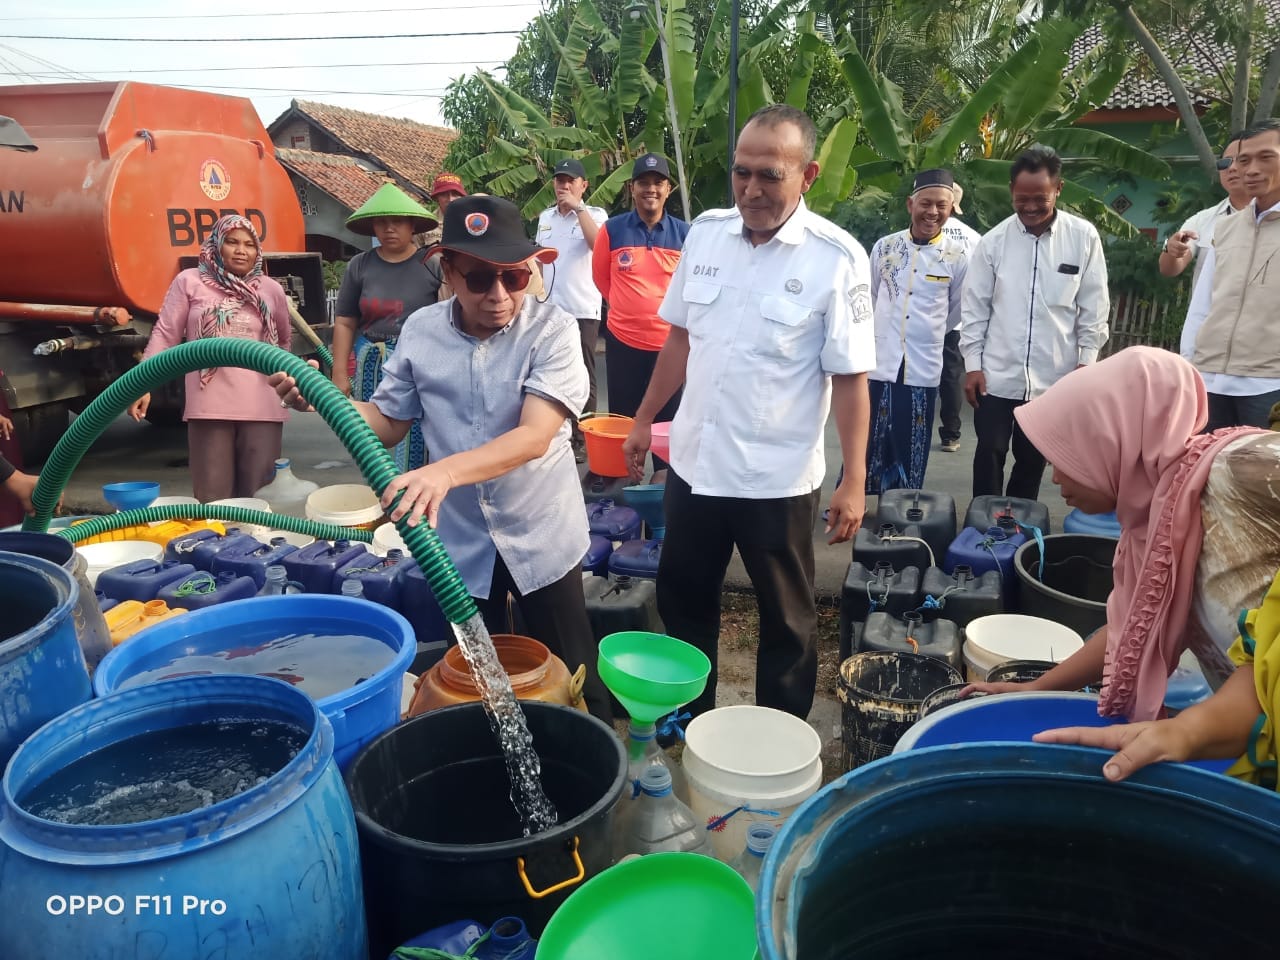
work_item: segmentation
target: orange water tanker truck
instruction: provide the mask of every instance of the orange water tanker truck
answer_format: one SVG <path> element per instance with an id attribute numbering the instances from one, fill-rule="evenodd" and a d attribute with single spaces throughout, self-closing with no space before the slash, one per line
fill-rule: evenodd
<path id="1" fill-rule="evenodd" d="M 137 363 L 170 283 L 181 269 L 195 265 L 200 246 L 219 217 L 235 211 L 253 222 L 260 236 L 268 274 L 281 282 L 309 326 L 327 322 L 320 256 L 305 253 L 304 223 L 296 193 L 252 104 L 247 99 L 131 82 L 0 86 L 0 114 L 17 120 L 38 149 L 34 151 L 0 150 L 0 396 L 6 401 L 29 463 L 41 460 L 66 428 L 69 413 L 78 412 L 107 385 Z M 181 382 L 154 394 L 149 419 L 176 422 L 182 414 Z M 293 338 L 301 351 L 309 349 L 303 336 Z"/>

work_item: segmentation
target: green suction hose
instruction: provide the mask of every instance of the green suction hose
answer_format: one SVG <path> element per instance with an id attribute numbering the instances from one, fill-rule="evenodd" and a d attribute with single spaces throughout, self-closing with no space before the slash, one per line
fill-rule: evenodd
<path id="1" fill-rule="evenodd" d="M 161 521 L 176 520 L 213 520 L 236 524 L 252 524 L 307 535 L 323 540 L 345 540 L 369 543 L 373 538 L 371 531 L 320 523 L 283 514 L 270 513 L 232 506 L 204 504 L 175 504 L 120 512 L 109 515 L 98 516 L 59 530 L 55 534 L 74 543 L 78 543 L 115 530 Z"/>
<path id="2" fill-rule="evenodd" d="M 64 487 L 93 441 L 137 398 L 184 374 L 212 367 L 240 366 L 266 375 L 282 371 L 290 376 L 343 443 L 372 489 L 380 495 L 397 473 L 389 453 L 345 396 L 316 369 L 286 351 L 266 343 L 236 338 L 207 338 L 174 346 L 146 360 L 115 381 L 78 417 L 51 452 L 32 495 L 34 514 L 24 521 L 23 530 L 45 532 Z M 426 522 L 410 528 L 404 517 L 395 523 L 407 547 L 420 565 L 445 616 L 453 623 L 462 623 L 476 615 L 478 610 L 436 532 Z M 279 516 L 258 514 L 276 523 Z"/>

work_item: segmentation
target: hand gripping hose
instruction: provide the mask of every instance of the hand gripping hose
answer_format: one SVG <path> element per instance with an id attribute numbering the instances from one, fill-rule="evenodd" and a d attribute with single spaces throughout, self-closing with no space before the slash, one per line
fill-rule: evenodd
<path id="1" fill-rule="evenodd" d="M 179 376 L 210 367 L 240 366 L 266 375 L 282 371 L 294 378 L 302 392 L 334 431 L 358 465 L 369 486 L 379 495 L 398 473 L 385 447 L 343 394 L 316 369 L 286 351 L 266 343 L 237 338 L 207 338 L 174 346 L 139 364 L 109 386 L 73 423 L 53 450 L 42 471 L 32 497 L 35 514 L 24 521 L 23 530 L 45 532 L 66 482 L 94 440 L 137 398 Z M 404 517 L 395 523 L 407 547 L 420 565 L 445 616 L 453 623 L 464 623 L 478 611 L 436 532 L 426 522 L 410 528 Z M 203 513 L 210 518 L 274 525 L 326 539 L 336 538 L 333 526 L 314 533 L 317 527 L 292 518 L 289 524 L 281 515 L 244 511 L 236 516 L 216 516 L 214 508 L 205 508 Z M 121 525 L 136 523 L 143 510 L 111 517 L 97 518 L 77 526 L 76 531 L 100 524 L 89 536 L 115 528 L 111 521 Z M 171 519 L 183 516 L 164 506 L 149 517 Z M 362 539 L 345 530 L 341 538 Z"/>

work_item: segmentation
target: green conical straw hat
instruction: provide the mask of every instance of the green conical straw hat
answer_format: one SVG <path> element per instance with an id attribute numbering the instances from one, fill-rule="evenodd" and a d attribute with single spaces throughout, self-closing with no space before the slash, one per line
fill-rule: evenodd
<path id="1" fill-rule="evenodd" d="M 423 207 L 391 183 L 385 183 L 369 199 L 346 220 L 346 225 L 352 232 L 366 236 L 373 236 L 373 219 L 380 217 L 401 217 L 413 220 L 413 233 L 425 233 L 438 227 L 438 221 Z"/>

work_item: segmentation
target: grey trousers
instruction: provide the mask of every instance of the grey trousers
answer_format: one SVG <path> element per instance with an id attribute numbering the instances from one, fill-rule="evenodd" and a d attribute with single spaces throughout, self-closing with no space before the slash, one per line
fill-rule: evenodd
<path id="1" fill-rule="evenodd" d="M 188 421 L 189 462 L 194 496 L 202 502 L 231 498 L 251 497 L 274 477 L 274 461 L 281 456 L 283 422 L 238 421 L 193 419 Z"/>

